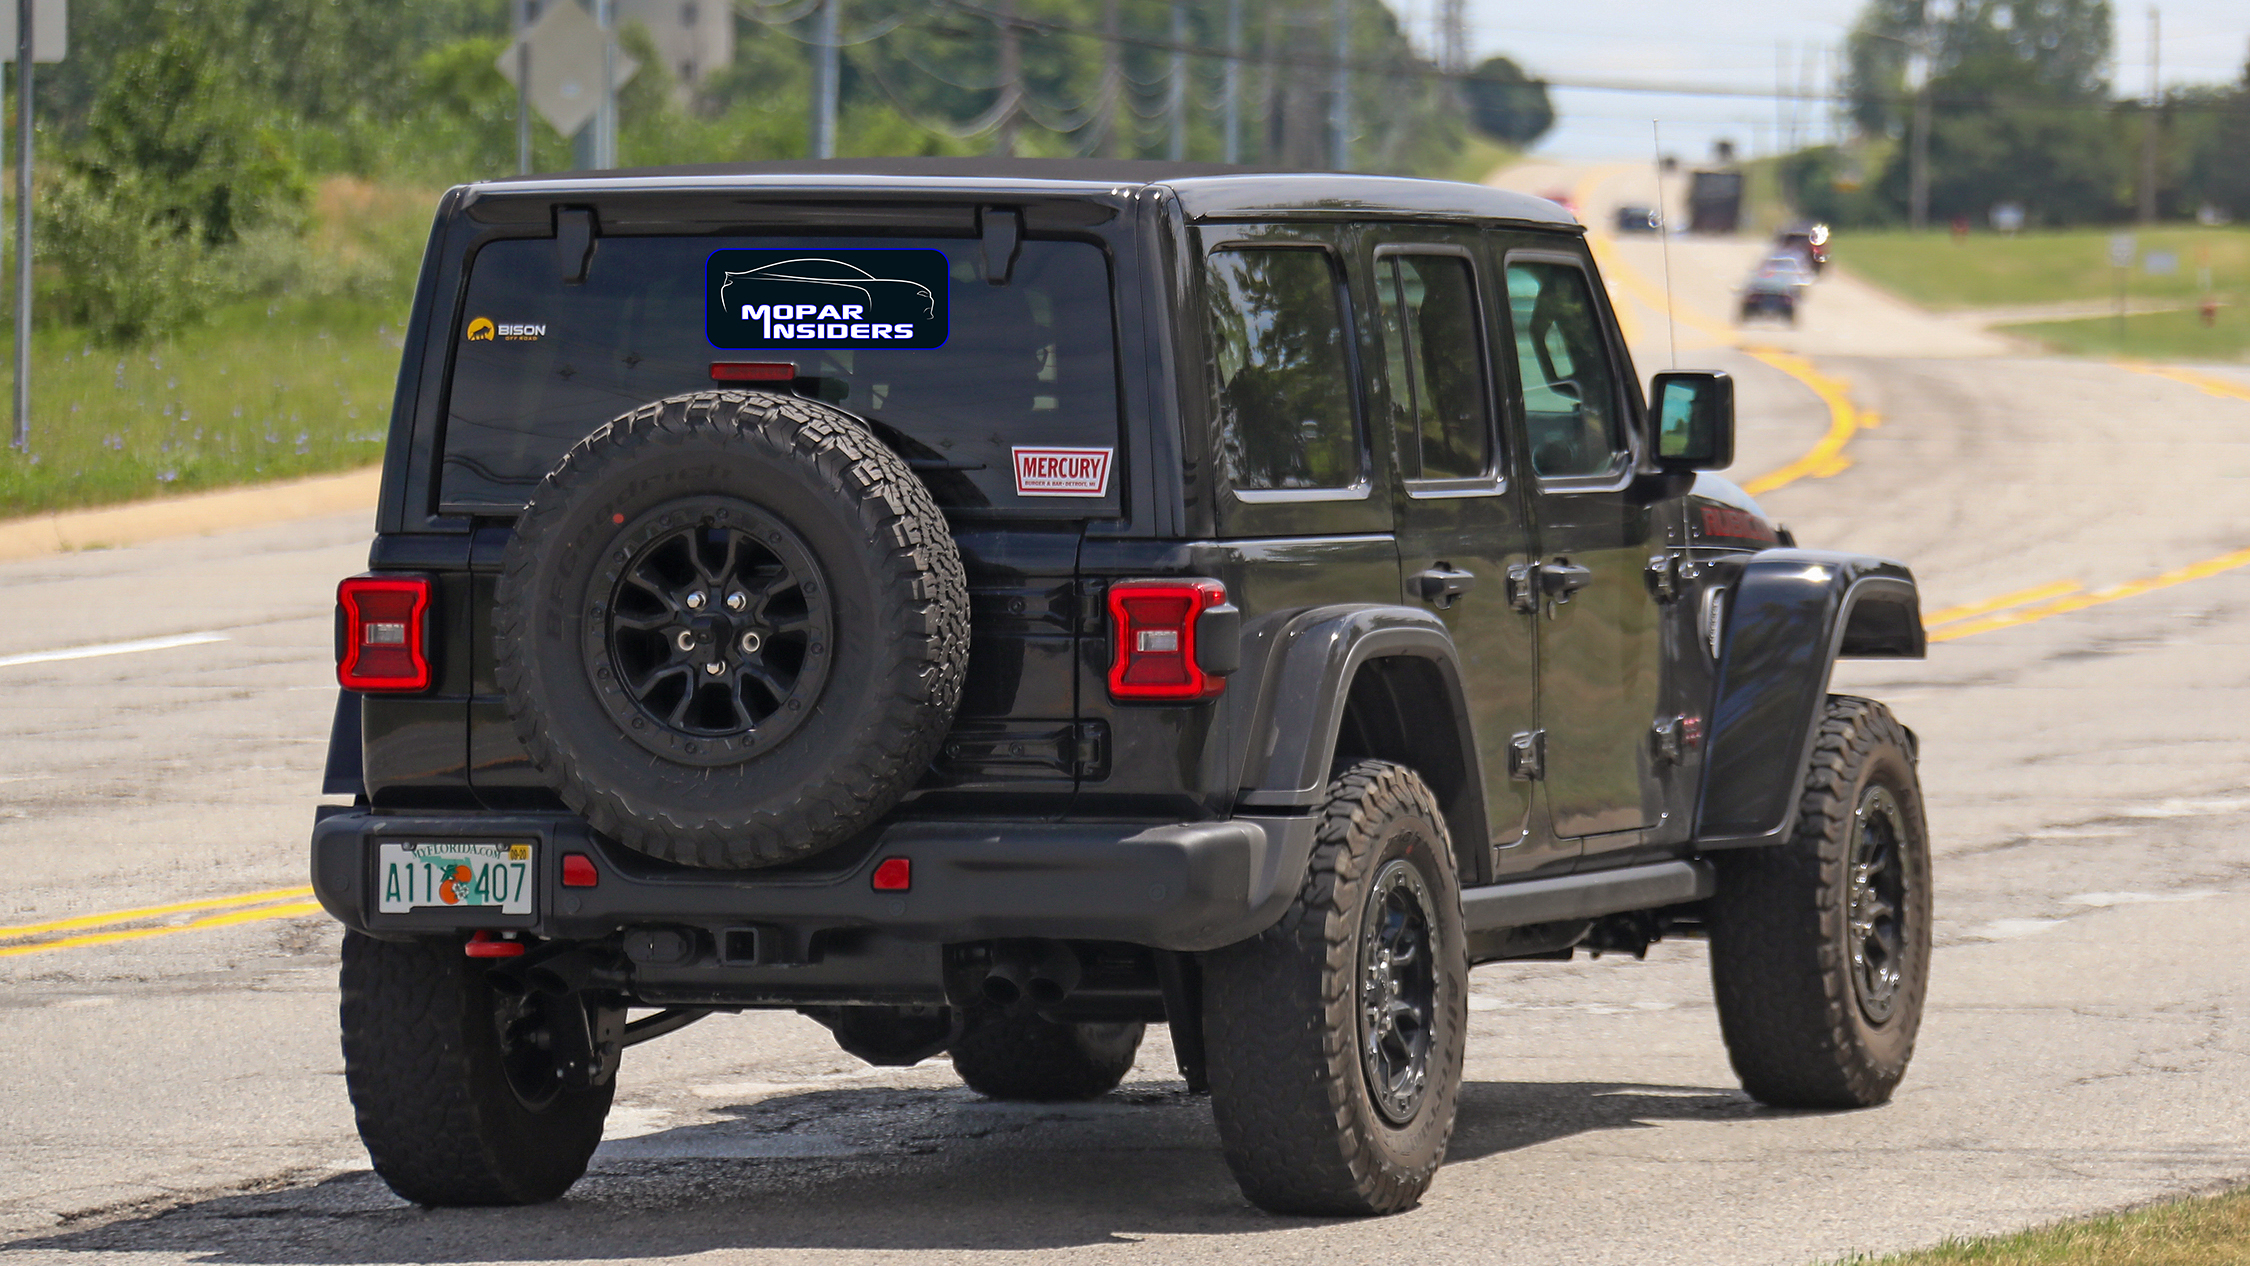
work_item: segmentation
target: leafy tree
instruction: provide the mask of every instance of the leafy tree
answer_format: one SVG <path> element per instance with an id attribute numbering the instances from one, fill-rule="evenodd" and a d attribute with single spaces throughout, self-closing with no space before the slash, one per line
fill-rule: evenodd
<path id="1" fill-rule="evenodd" d="M 1550 129 L 1556 117 L 1544 81 L 1528 77 L 1513 61 L 1504 56 L 1494 56 L 1479 64 L 1463 88 L 1473 126 L 1489 137 L 1520 148 L 1531 144 Z"/>

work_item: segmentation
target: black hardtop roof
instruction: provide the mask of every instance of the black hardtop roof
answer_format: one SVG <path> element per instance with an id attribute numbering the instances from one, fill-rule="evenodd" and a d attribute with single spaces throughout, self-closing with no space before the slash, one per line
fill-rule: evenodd
<path id="1" fill-rule="evenodd" d="M 1544 199 L 1469 183 L 1346 173 L 1267 170 L 1223 164 L 1133 160 L 967 157 L 794 160 L 691 165 L 533 175 L 480 182 L 471 189 L 493 196 L 581 192 L 685 192 L 696 189 L 731 190 L 849 191 L 901 187 L 932 191 L 1046 194 L 1105 192 L 1122 187 L 1161 186 L 1173 192 L 1191 219 L 1228 219 L 1287 213 L 1390 214 L 1515 221 L 1575 230 L 1580 226 L 1568 211 Z"/>

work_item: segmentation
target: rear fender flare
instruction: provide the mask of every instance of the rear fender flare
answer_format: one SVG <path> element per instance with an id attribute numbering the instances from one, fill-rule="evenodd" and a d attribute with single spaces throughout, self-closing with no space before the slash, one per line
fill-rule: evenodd
<path id="1" fill-rule="evenodd" d="M 1428 723 L 1450 725 L 1456 768 L 1423 770 L 1445 810 L 1457 857 L 1472 857 L 1487 847 L 1486 812 L 1475 739 L 1471 731 L 1459 656 L 1445 624 L 1428 612 L 1405 606 L 1355 605 L 1315 608 L 1288 616 L 1274 637 L 1244 748 L 1240 803 L 1249 812 L 1316 808 L 1325 796 L 1354 685 L 1366 666 L 1388 660 L 1413 659 L 1429 665 L 1445 716 L 1423 717 Z"/>
<path id="2" fill-rule="evenodd" d="M 1921 658 L 1927 653 L 1915 580 L 1904 564 L 1869 556 L 1799 549 L 1772 549 L 1751 555 L 1719 580 L 1726 601 L 1697 816 L 1696 841 L 1704 850 L 1785 842 L 1794 828 L 1801 786 L 1836 658 Z"/>

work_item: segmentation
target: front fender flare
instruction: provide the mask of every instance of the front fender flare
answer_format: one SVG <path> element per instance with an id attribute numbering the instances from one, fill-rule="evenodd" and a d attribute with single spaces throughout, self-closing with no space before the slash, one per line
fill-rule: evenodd
<path id="1" fill-rule="evenodd" d="M 1802 780 L 1824 708 L 1834 661 L 1839 657 L 1922 658 L 1926 649 L 1914 577 L 1904 564 L 1871 556 L 1798 549 L 1770 549 L 1747 557 L 1731 579 L 1721 577 L 1727 601 L 1697 816 L 1696 841 L 1705 850 L 1785 842 L 1794 828 Z"/>

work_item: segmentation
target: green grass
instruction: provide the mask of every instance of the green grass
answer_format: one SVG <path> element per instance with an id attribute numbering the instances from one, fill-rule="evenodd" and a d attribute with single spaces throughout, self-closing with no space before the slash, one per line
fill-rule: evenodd
<path id="1" fill-rule="evenodd" d="M 2198 313 L 2192 310 L 2130 315 L 2121 332 L 2115 317 L 2003 326 L 2006 332 L 2034 339 L 2057 353 L 2092 356 L 2213 361 L 2250 360 L 2250 314 L 2239 305 L 2221 306 L 2213 326 L 2204 326 Z"/>
<path id="2" fill-rule="evenodd" d="M 31 444 L 27 454 L 0 447 L 0 518 L 349 469 L 381 460 L 413 277 L 435 194 L 332 177 L 317 190 L 306 237 L 241 263 L 262 269 L 264 295 L 220 306 L 200 322 L 159 341 L 127 348 L 109 347 L 57 320 L 42 320 L 33 336 Z M 13 399 L 13 361 L 7 329 L 0 330 L 0 403 Z"/>
<path id="3" fill-rule="evenodd" d="M 101 348 L 70 329 L 35 332 L 30 456 L 11 450 L 0 452 L 0 518 L 350 468 L 377 462 L 382 452 L 402 338 L 400 310 L 333 300 L 238 304 L 178 338 L 127 350 Z M 0 399 L 13 399 L 12 369 L 0 375 Z"/>
<path id="4" fill-rule="evenodd" d="M 2107 251 L 2112 234 L 2129 230 L 2080 229 L 2020 234 L 2012 237 L 1979 231 L 1958 242 L 1945 232 L 1841 232 L 1834 237 L 1833 258 L 1849 270 L 1918 304 L 1939 310 L 2111 299 L 2115 296 L 2117 279 Z M 2198 269 L 2208 263 L 2215 291 L 2224 299 L 2250 297 L 2250 227 L 2129 229 L 2141 253 L 2154 249 L 2174 252 L 2179 270 L 2170 276 L 2149 275 L 2136 262 L 2128 277 L 2128 293 L 2135 299 L 2166 299 L 2189 302 L 2200 296 Z"/>
<path id="5" fill-rule="evenodd" d="M 1850 1266 L 2236 1266 L 2250 1259 L 2250 1190 L 2176 1201 L 2125 1213 L 2065 1223 L 2006 1236 L 1951 1241 L 1931 1249 L 1876 1258 L 1854 1257 Z"/>

